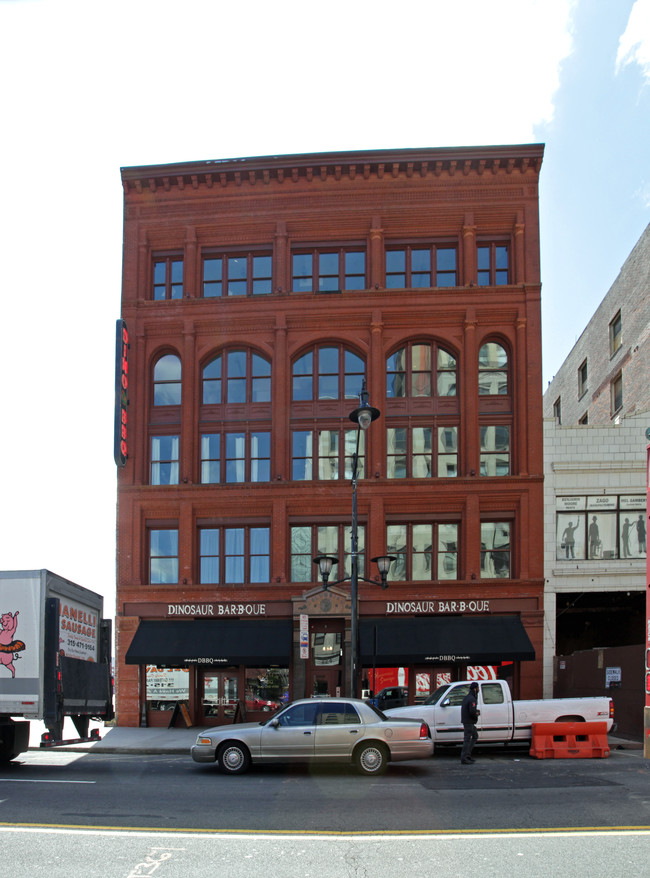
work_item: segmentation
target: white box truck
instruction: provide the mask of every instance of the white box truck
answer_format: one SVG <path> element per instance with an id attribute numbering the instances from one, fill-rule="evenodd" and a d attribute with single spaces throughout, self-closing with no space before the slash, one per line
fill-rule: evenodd
<path id="1" fill-rule="evenodd" d="M 73 742 L 62 740 L 64 717 L 71 717 L 79 735 L 74 742 L 96 740 L 98 735 L 97 729 L 89 736 L 90 719 L 105 721 L 113 719 L 112 636 L 111 620 L 103 618 L 103 597 L 46 570 L 0 571 L 0 762 L 7 762 L 29 748 L 29 720 L 42 720 L 48 731 L 42 735 L 41 747 Z"/>

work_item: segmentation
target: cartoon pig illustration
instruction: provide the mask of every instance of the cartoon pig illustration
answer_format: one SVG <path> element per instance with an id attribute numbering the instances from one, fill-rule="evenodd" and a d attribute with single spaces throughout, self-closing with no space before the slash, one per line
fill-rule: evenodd
<path id="1" fill-rule="evenodd" d="M 25 649 L 25 645 L 23 641 L 14 639 L 14 635 L 17 627 L 19 611 L 16 611 L 13 615 L 10 613 L 3 613 L 0 617 L 0 622 L 2 626 L 0 633 L 0 665 L 4 665 L 11 673 L 12 677 L 15 677 L 15 669 L 13 661 L 19 658 L 18 652 Z"/>

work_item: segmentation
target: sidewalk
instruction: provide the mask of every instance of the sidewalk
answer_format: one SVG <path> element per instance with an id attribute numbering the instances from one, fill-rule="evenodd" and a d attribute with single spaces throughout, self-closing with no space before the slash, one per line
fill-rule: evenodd
<path id="1" fill-rule="evenodd" d="M 185 728 L 152 728 L 110 727 L 100 731 L 102 741 L 84 746 L 89 748 L 93 753 L 111 753 L 154 754 L 171 753 L 189 755 L 191 746 L 195 743 L 197 735 L 201 729 L 197 727 Z"/>
<path id="2" fill-rule="evenodd" d="M 54 748 L 58 750 L 104 754 L 120 753 L 127 754 L 178 754 L 189 755 L 190 748 L 195 742 L 201 727 L 180 728 L 105 727 L 97 722 L 93 726 L 99 729 L 101 740 L 91 743 L 75 744 Z M 621 750 L 637 751 L 639 756 L 643 757 L 643 743 L 609 735 L 608 739 L 610 751 Z M 41 731 L 38 723 L 32 723 L 32 732 L 30 736 L 30 750 L 39 749 Z M 73 738 L 76 733 L 66 727 L 65 734 Z"/>
<path id="3" fill-rule="evenodd" d="M 77 743 L 50 748 L 55 751 L 84 752 L 103 754 L 112 753 L 139 754 L 155 754 L 172 753 L 189 755 L 190 747 L 195 743 L 200 727 L 157 728 L 119 727 L 105 726 L 101 723 L 93 722 L 90 728 L 99 730 L 100 740 L 86 743 Z M 30 722 L 30 750 L 40 750 L 40 737 L 46 726 L 38 722 Z M 64 738 L 73 739 L 79 735 L 73 725 L 66 722 L 64 729 Z"/>

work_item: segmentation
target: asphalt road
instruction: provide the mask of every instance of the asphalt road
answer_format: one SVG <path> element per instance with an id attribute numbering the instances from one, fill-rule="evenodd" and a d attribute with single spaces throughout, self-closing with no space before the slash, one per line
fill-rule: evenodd
<path id="1" fill-rule="evenodd" d="M 195 765 L 187 755 L 82 755 L 57 751 L 29 752 L 16 762 L 0 767 L 0 825 L 121 828 L 126 829 L 293 833 L 438 833 L 629 827 L 650 829 L 650 762 L 638 751 L 613 751 L 608 759 L 536 760 L 523 751 L 478 751 L 476 765 L 460 766 L 457 751 L 439 752 L 433 759 L 392 765 L 380 779 L 360 776 L 347 767 L 274 766 L 253 768 L 244 776 L 224 777 L 215 767 Z"/>
<path id="2" fill-rule="evenodd" d="M 0 842 L 11 878 L 32 878 L 43 875 L 53 878 L 137 878 L 154 875 L 159 878 L 248 878 L 252 875 L 281 876 L 285 878 L 377 878 L 476 878 L 626 878 L 647 875 L 649 834 L 614 831 L 606 833 L 518 834 L 396 836 L 286 836 L 143 832 L 117 832 L 23 828 L 4 830 L 0 827 Z"/>

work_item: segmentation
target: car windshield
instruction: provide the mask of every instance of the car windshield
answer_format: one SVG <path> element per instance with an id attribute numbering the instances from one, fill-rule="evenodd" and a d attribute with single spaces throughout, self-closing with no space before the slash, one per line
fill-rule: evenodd
<path id="1" fill-rule="evenodd" d="M 438 703 L 444 694 L 450 687 L 449 683 L 441 686 L 431 695 L 424 701 L 424 705 L 433 705 Z"/>

